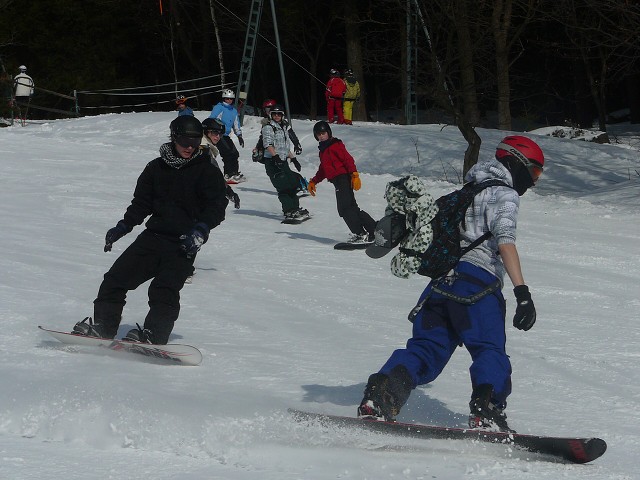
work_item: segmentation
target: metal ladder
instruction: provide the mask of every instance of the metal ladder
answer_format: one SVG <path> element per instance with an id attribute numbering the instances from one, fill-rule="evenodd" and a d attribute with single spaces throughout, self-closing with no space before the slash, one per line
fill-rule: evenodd
<path id="1" fill-rule="evenodd" d="M 264 0 L 252 0 L 246 35 L 245 42 L 237 88 L 236 97 L 238 100 L 238 111 L 240 124 L 242 124 L 244 113 L 244 108 L 248 95 L 250 85 L 252 65 L 254 60 L 256 46 Z M 279 38 L 278 27 L 274 0 L 270 0 L 273 23 L 276 40 L 276 45 L 278 56 L 285 108 L 285 112 L 290 124 L 292 121 L 290 114 L 288 96 L 282 56 L 282 51 Z"/>
<path id="2" fill-rule="evenodd" d="M 244 111 L 244 105 L 247 99 L 251 76 L 252 66 L 254 57 L 263 6 L 264 0 L 252 0 L 246 34 L 237 87 L 236 98 L 238 98 L 240 123 L 242 123 Z"/>

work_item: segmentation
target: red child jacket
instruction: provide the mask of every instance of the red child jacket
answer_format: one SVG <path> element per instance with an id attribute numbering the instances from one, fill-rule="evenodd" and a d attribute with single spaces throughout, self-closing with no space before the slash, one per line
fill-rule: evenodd
<path id="1" fill-rule="evenodd" d="M 327 99 L 331 98 L 338 99 L 342 99 L 346 91 L 346 84 L 342 78 L 338 77 L 331 77 L 328 82 L 326 88 L 326 95 Z"/>
<path id="2" fill-rule="evenodd" d="M 320 151 L 319 155 L 320 159 L 320 165 L 316 174 L 311 180 L 316 184 L 320 182 L 325 178 L 330 181 L 337 176 L 343 174 L 351 174 L 357 170 L 354 159 L 347 150 L 343 142 L 335 137 L 328 140 L 328 146 Z"/>

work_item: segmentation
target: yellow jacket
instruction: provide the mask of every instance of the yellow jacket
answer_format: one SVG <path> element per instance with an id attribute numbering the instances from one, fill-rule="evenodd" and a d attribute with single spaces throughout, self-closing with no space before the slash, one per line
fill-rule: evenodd
<path id="1" fill-rule="evenodd" d="M 347 88 L 344 97 L 344 101 L 355 101 L 359 100 L 360 94 L 360 87 L 359 83 L 355 78 L 351 77 L 344 78 Z"/>

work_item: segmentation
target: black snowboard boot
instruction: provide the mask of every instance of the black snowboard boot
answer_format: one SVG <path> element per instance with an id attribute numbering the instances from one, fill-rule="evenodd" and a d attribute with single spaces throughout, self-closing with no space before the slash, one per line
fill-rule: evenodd
<path id="1" fill-rule="evenodd" d="M 392 422 L 399 413 L 401 408 L 408 398 L 413 387 L 412 381 L 407 370 L 404 366 L 397 366 L 391 371 L 389 375 L 377 373 L 370 376 L 364 393 L 364 397 L 358 409 L 358 418 L 365 418 Z"/>
<path id="2" fill-rule="evenodd" d="M 482 384 L 473 389 L 472 399 L 469 404 L 470 409 L 469 424 L 470 428 L 485 429 L 494 431 L 509 432 L 515 433 L 515 431 L 509 428 L 507 421 L 507 417 L 503 410 L 492 401 L 493 390 L 493 386 L 489 384 Z"/>
<path id="3" fill-rule="evenodd" d="M 91 317 L 86 317 L 81 321 L 75 324 L 71 333 L 78 335 L 101 338 L 113 338 L 113 336 L 107 336 L 106 330 L 102 324 L 98 323 L 94 323 Z"/>
<path id="4" fill-rule="evenodd" d="M 150 329 L 144 329 L 137 324 L 137 328 L 131 329 L 125 336 L 122 340 L 125 341 L 142 343 L 153 344 L 153 335 Z"/>

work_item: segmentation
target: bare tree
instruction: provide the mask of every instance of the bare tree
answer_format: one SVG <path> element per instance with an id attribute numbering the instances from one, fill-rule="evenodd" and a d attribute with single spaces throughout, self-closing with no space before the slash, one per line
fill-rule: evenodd
<path id="1" fill-rule="evenodd" d="M 222 43 L 221 41 L 220 34 L 215 14 L 213 3 L 214 0 L 209 0 L 209 4 L 211 19 L 213 24 L 215 37 L 216 37 L 216 42 L 218 49 L 218 56 L 219 66 L 221 74 L 221 82 L 224 86 L 226 83 L 226 74 L 224 66 Z"/>
<path id="2" fill-rule="evenodd" d="M 624 0 L 564 0 L 545 12 L 552 19 L 557 19 L 565 33 L 566 41 L 561 45 L 570 55 L 582 63 L 590 93 L 596 107 L 599 127 L 600 131 L 607 132 L 607 105 L 606 90 L 612 81 L 621 81 L 624 75 L 636 72 L 640 55 L 640 40 L 637 35 L 640 30 L 640 7 L 635 3 L 631 3 Z"/>
<path id="3" fill-rule="evenodd" d="M 357 0 L 344 0 L 345 18 L 344 18 L 346 37 L 346 48 L 347 62 L 349 66 L 353 70 L 356 77 L 359 81 L 361 91 L 360 100 L 354 104 L 354 109 L 353 116 L 355 120 L 367 120 L 366 107 L 366 91 L 363 74 L 363 57 L 359 26 L 362 18 L 357 6 Z"/>

